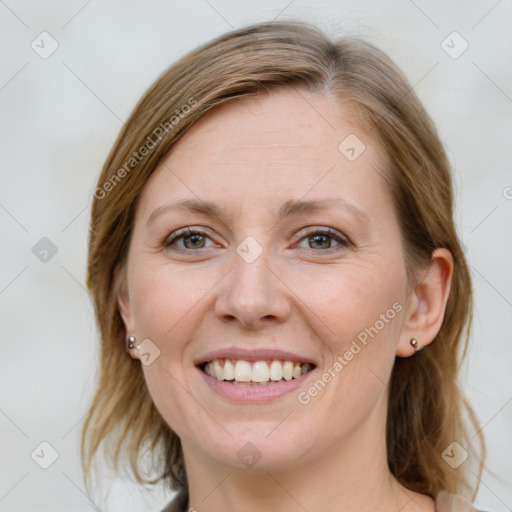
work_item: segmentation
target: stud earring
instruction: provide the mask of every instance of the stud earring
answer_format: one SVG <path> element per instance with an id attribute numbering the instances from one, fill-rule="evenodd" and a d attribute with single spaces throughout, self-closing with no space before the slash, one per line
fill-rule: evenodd
<path id="1" fill-rule="evenodd" d="M 415 338 L 411 338 L 410 340 L 410 344 L 414 349 L 416 351 L 420 350 L 420 346 L 418 340 Z"/>
<path id="2" fill-rule="evenodd" d="M 131 336 L 126 339 L 126 348 L 128 351 L 134 348 L 135 348 L 135 346 L 136 338 L 133 336 Z"/>

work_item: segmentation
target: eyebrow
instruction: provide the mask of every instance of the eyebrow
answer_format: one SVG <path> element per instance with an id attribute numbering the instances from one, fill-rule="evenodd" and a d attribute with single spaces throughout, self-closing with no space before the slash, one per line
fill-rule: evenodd
<path id="1" fill-rule="evenodd" d="M 302 201 L 289 200 L 282 205 L 278 213 L 278 223 L 286 218 L 291 217 L 308 214 L 320 213 L 325 211 L 332 207 L 339 207 L 351 214 L 362 222 L 369 222 L 369 218 L 366 213 L 352 204 L 340 198 L 327 198 L 329 199 Z M 224 209 L 220 206 L 212 202 L 193 199 L 185 199 L 158 207 L 152 212 L 147 222 L 147 225 L 156 218 L 164 213 L 176 211 L 184 211 L 206 216 L 215 217 L 222 219 L 227 216 Z"/>

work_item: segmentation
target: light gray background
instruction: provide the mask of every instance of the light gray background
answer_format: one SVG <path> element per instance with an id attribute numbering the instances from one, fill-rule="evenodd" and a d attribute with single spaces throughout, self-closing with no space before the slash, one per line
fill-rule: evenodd
<path id="1" fill-rule="evenodd" d="M 512 202 L 511 144 L 512 127 L 511 0 L 459 1 L 424 1 L 284 0 L 240 2 L 234 0 L 146 1 L 28 1 L 0 0 L 1 71 L 0 78 L 2 185 L 0 190 L 1 250 L 0 298 L 2 335 L 0 405 L 1 451 L 0 511 L 86 511 L 94 506 L 84 494 L 78 451 L 79 430 L 93 386 L 96 356 L 96 335 L 91 305 L 84 287 L 89 208 L 97 176 L 122 124 L 143 92 L 167 66 L 194 47 L 230 29 L 262 20 L 296 18 L 311 20 L 333 35 L 361 35 L 385 49 L 404 71 L 437 124 L 456 170 L 457 221 L 474 277 L 476 303 L 471 352 L 464 373 L 464 387 L 482 423 L 489 446 L 488 466 L 495 475 L 485 472 L 476 504 L 495 512 L 512 510 L 512 334 L 512 274 L 510 270 Z M 115 477 L 102 479 L 105 492 L 90 497 L 103 510 L 121 511 L 158 510 L 171 495 L 161 488 L 151 492 Z M 46 440 L 58 453 L 58 459 L 45 471 L 32 460 L 30 453 Z M 447 54 L 440 44 L 456 30 L 470 46 L 458 59 Z M 32 246 L 47 236 L 58 250 L 45 264 L 32 253 Z M 60 46 L 45 60 L 31 48 L 32 41 L 48 50 L 50 40 L 41 41 L 43 31 L 48 31 Z M 447 41 L 459 51 L 462 40 Z"/>

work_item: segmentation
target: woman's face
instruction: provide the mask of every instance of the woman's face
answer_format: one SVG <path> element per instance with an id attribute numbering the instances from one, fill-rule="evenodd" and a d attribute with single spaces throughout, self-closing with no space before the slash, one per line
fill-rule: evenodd
<path id="1" fill-rule="evenodd" d="M 207 461 L 239 467 L 273 468 L 311 464 L 319 454 L 338 450 L 372 450 L 383 443 L 388 381 L 403 328 L 408 299 L 405 267 L 398 222 L 379 170 L 384 162 L 382 150 L 337 105 L 323 96 L 287 89 L 233 102 L 211 111 L 192 127 L 154 172 L 143 192 L 137 209 L 127 266 L 127 289 L 120 301 L 128 335 L 135 335 L 142 347 L 131 354 L 139 359 L 154 403 L 167 423 L 181 438 L 186 457 L 193 453 Z M 314 370 L 297 366 L 294 379 L 285 380 L 291 363 L 310 363 Z M 214 361 L 220 377 L 206 375 L 200 363 Z M 244 381 L 278 379 L 284 367 L 284 380 L 264 385 Z M 233 371 L 244 383 L 238 386 L 219 378 L 232 378 Z M 185 200 L 199 207 L 197 211 L 176 205 Z M 177 233 L 186 227 L 201 234 Z"/>

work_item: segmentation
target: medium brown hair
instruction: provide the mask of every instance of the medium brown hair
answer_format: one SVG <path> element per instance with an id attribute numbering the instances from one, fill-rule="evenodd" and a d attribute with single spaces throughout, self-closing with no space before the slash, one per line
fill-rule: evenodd
<path id="1" fill-rule="evenodd" d="M 156 409 L 147 388 L 139 361 L 128 356 L 124 348 L 126 333 L 117 302 L 121 279 L 115 279 L 116 273 L 125 267 L 137 200 L 153 171 L 179 138 L 206 112 L 224 103 L 281 87 L 302 88 L 334 97 L 349 108 L 355 119 L 385 151 L 387 163 L 384 173 L 400 226 L 410 286 L 419 270 L 430 262 L 434 248 L 445 247 L 453 254 L 454 272 L 443 324 L 434 342 L 410 358 L 396 358 L 391 377 L 386 431 L 388 462 L 392 474 L 408 489 L 434 497 L 440 489 L 460 494 L 464 487 L 475 491 L 460 469 L 453 469 L 442 459 L 442 453 L 454 440 L 476 455 L 467 427 L 468 418 L 480 440 L 481 452 L 475 458 L 481 475 L 486 448 L 476 417 L 458 385 L 459 366 L 466 353 L 472 314 L 472 289 L 469 271 L 457 234 L 453 216 L 453 193 L 449 162 L 432 121 L 403 74 L 383 52 L 361 38 L 345 37 L 333 42 L 316 27 L 300 22 L 269 22 L 233 31 L 189 53 L 166 71 L 153 84 L 138 103 L 118 137 L 103 168 L 92 205 L 87 285 L 93 300 L 101 338 L 99 375 L 96 391 L 83 426 L 81 456 L 87 485 L 93 459 L 100 446 L 109 438 L 115 451 L 107 456 L 117 470 L 121 454 L 126 455 L 135 478 L 142 483 L 155 483 L 165 479 L 171 488 L 188 492 L 181 442 Z M 157 475 L 152 479 L 141 470 L 142 455 L 150 452 Z"/>

